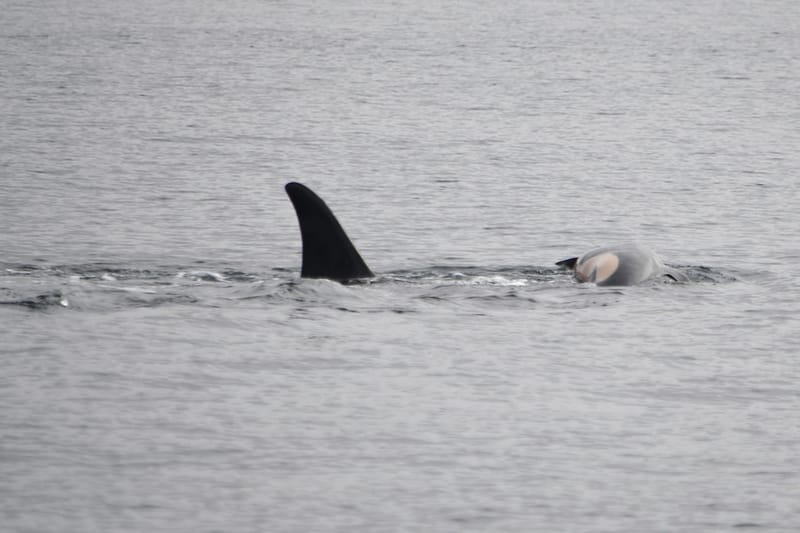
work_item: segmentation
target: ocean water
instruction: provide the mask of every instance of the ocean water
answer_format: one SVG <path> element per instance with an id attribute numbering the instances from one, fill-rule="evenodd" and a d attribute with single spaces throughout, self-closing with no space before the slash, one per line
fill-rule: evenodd
<path id="1" fill-rule="evenodd" d="M 368 2 L 348 1 L 119 2 L 3 1 L 0 8 L 0 530 L 12 532 L 601 531 L 799 531 L 800 523 L 800 369 L 797 340 L 800 131 L 800 5 L 795 2 Z M 284 183 L 302 181 L 326 199 L 377 277 L 355 285 L 300 278 L 300 234 Z M 645 243 L 691 279 L 686 284 L 655 280 L 636 287 L 601 287 L 577 282 L 553 263 L 597 246 L 630 241 Z"/>

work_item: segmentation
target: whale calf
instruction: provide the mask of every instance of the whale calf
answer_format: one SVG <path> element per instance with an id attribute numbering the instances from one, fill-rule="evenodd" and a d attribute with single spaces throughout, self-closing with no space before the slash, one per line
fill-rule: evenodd
<path id="1" fill-rule="evenodd" d="M 296 182 L 286 184 L 285 189 L 294 207 L 300 227 L 302 242 L 302 257 L 301 278 L 324 278 L 342 282 L 357 279 L 375 277 L 362 258 L 331 210 L 319 196 L 306 186 Z M 677 281 L 688 281 L 687 276 L 678 270 L 665 266 L 658 257 L 646 247 L 636 244 L 626 244 L 621 246 L 598 248 L 587 252 L 581 256 L 573 257 L 557 262 L 556 265 L 573 270 L 578 281 L 594 283 L 601 286 L 624 285 L 634 285 L 653 278 L 664 276 Z"/>
<path id="2" fill-rule="evenodd" d="M 647 247 L 633 243 L 620 245 L 596 248 L 589 251 L 578 257 L 573 257 L 557 262 L 556 265 L 573 270 L 578 281 L 594 283 L 600 286 L 617 286 L 634 285 L 653 278 L 666 277 L 676 281 L 688 281 L 688 277 L 678 270 L 664 265 L 660 258 Z"/>

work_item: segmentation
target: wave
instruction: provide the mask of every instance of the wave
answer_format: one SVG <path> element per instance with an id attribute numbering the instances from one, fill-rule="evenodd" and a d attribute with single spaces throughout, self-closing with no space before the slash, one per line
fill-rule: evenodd
<path id="1" fill-rule="evenodd" d="M 442 265 L 390 271 L 369 279 L 351 281 L 345 284 L 326 280 L 301 279 L 297 271 L 280 267 L 256 271 L 227 266 L 219 268 L 204 264 L 202 269 L 184 265 L 120 265 L 111 263 L 63 264 L 0 264 L 0 305 L 21 307 L 33 310 L 57 308 L 100 311 L 171 305 L 225 306 L 235 302 L 260 302 L 264 305 L 287 303 L 348 309 L 373 310 L 377 307 L 410 311 L 408 307 L 392 305 L 401 294 L 404 300 L 430 303 L 443 300 L 470 302 L 484 301 L 490 303 L 505 302 L 509 305 L 568 299 L 569 293 L 553 299 L 547 291 L 552 289 L 572 291 L 578 286 L 571 273 L 556 267 Z M 690 284 L 728 283 L 740 280 L 738 273 L 704 266 L 674 265 L 687 274 Z M 650 285 L 676 284 L 671 281 L 654 280 Z M 581 284 L 582 289 L 594 287 Z"/>

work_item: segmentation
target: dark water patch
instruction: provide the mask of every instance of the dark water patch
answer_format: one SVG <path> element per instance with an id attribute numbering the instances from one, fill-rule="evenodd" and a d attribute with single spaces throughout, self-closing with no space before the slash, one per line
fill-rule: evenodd
<path id="1" fill-rule="evenodd" d="M 33 310 L 43 310 L 54 307 L 69 307 L 69 303 L 60 290 L 28 297 L 22 296 L 14 297 L 13 292 L 4 289 L 2 290 L 10 292 L 10 298 L 4 298 L 0 301 L 0 305 L 15 306 L 23 307 Z"/>
<path id="2" fill-rule="evenodd" d="M 4 275 L 13 276 L 23 276 L 30 275 L 34 273 L 41 268 L 35 265 L 25 264 L 20 264 L 2 263 L 0 266 Z"/>
<path id="3" fill-rule="evenodd" d="M 249 273 L 237 270 L 226 270 L 222 272 L 222 273 L 225 278 L 231 281 L 236 282 L 251 282 L 259 280 L 260 278 L 259 274 Z"/>
<path id="4" fill-rule="evenodd" d="M 133 295 L 128 293 L 124 299 L 122 307 L 140 307 L 151 308 L 174 304 L 187 305 L 197 304 L 201 301 L 197 297 L 187 294 L 179 294 L 163 295 L 157 294 L 151 295 L 139 293 Z"/>
<path id="5" fill-rule="evenodd" d="M 732 273 L 723 271 L 715 268 L 699 265 L 692 266 L 690 265 L 673 265 L 672 267 L 677 269 L 686 274 L 690 283 L 730 283 L 738 281 L 738 277 Z"/>
<path id="6" fill-rule="evenodd" d="M 510 291 L 500 294 L 490 294 L 468 295 L 463 299 L 474 304 L 492 304 L 502 306 L 510 306 L 517 307 L 521 305 L 534 304 L 540 303 L 537 299 L 531 296 L 522 295 L 514 291 Z"/>

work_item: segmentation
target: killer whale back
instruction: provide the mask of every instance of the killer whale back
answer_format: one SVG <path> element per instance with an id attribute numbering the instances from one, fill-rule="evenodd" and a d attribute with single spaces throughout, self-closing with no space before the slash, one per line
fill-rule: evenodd
<path id="1" fill-rule="evenodd" d="M 374 276 L 325 202 L 307 187 L 299 183 L 291 182 L 286 185 L 285 189 L 294 207 L 300 227 L 302 242 L 302 259 L 301 278 L 325 278 L 340 281 L 344 281 L 357 278 L 366 278 Z"/>
<path id="2" fill-rule="evenodd" d="M 635 243 L 625 243 L 620 245 L 597 248 L 590 250 L 579 257 L 573 257 L 557 262 L 556 265 L 575 271 L 578 281 L 595 283 L 599 286 L 619 286 L 634 285 L 649 279 L 662 276 L 670 278 L 676 281 L 689 281 L 688 277 L 678 270 L 664 265 L 660 258 L 648 248 Z"/>

